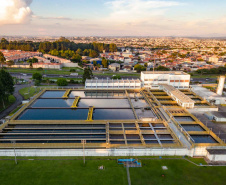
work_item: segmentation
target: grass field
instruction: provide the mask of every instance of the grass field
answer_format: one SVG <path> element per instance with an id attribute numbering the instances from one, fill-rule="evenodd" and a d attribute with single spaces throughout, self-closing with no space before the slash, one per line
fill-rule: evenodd
<path id="1" fill-rule="evenodd" d="M 15 69 L 7 69 L 8 72 L 23 73 L 29 73 L 33 74 L 34 73 L 38 73 L 36 72 L 43 74 L 50 74 L 65 75 L 69 75 L 75 72 L 70 72 L 69 70 L 71 69 L 67 68 L 62 68 L 62 70 L 52 69 L 44 70 L 40 70 L 42 71 L 35 69 L 24 69 L 19 68 Z M 138 73 L 115 73 L 106 71 L 106 72 L 102 73 L 104 72 L 93 72 L 93 75 L 96 76 L 111 76 L 116 74 L 122 76 L 131 76 L 138 77 L 141 75 Z M 80 75 L 84 74 L 83 73 L 83 70 L 79 69 L 81 71 L 77 72 L 75 73 L 78 73 Z M 77 69 L 76 67 L 75 69 Z"/>
<path id="2" fill-rule="evenodd" d="M 16 185 L 14 184 L 33 185 L 78 185 L 128 185 L 126 169 L 121 165 L 117 164 L 116 158 L 110 158 L 114 160 L 107 160 L 107 158 L 95 158 L 89 157 L 89 160 L 86 160 L 86 165 L 84 165 L 82 160 L 71 160 L 74 159 L 82 159 L 70 157 L 69 160 L 65 160 L 69 157 L 48 158 L 48 160 L 40 160 L 44 158 L 37 158 L 29 157 L 36 160 L 19 160 L 16 166 L 12 157 L 11 160 L 1 160 L 0 165 L 0 179 L 1 185 Z M 148 159 L 142 159 L 142 168 L 129 168 L 132 185 L 205 185 L 225 185 L 225 179 L 226 167 L 218 166 L 220 167 L 200 167 L 186 161 L 173 159 L 169 160 L 163 159 L 156 159 L 152 160 Z M 204 159 L 192 159 L 192 161 L 198 164 L 200 163 L 205 164 Z M 98 166 L 104 165 L 105 169 L 103 170 L 98 170 Z M 162 166 L 167 166 L 169 170 L 162 170 Z M 1 157 L 0 159 L 6 159 L 6 157 Z M 57 159 L 64 159 L 62 160 L 55 160 Z"/>
<path id="3" fill-rule="evenodd" d="M 37 87 L 36 89 L 33 87 L 27 87 L 20 89 L 19 92 L 23 97 L 25 100 L 26 100 L 33 96 L 40 91 L 40 88 Z"/>
<path id="4" fill-rule="evenodd" d="M 59 160 L 28 161 L 19 161 L 17 166 L 12 159 L 11 161 L 0 161 L 0 179 L 1 185 L 127 185 L 127 181 L 126 170 L 124 167 L 118 165 L 116 161 L 103 161 L 93 160 L 87 161 L 85 167 L 82 160 Z M 98 170 L 98 166 L 102 165 L 106 168 L 103 170 Z"/>

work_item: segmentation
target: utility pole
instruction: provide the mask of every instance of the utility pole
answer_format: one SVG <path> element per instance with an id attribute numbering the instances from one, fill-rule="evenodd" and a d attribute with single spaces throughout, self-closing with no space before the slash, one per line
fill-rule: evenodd
<path id="1" fill-rule="evenodd" d="M 15 148 L 16 141 L 14 140 L 10 142 L 13 143 L 14 149 L 15 160 L 15 164 L 17 164 L 17 161 Z"/>
<path id="2" fill-rule="evenodd" d="M 83 143 L 83 161 L 85 165 L 85 148 L 86 140 L 84 138 L 83 140 L 81 140 L 82 145 Z"/>

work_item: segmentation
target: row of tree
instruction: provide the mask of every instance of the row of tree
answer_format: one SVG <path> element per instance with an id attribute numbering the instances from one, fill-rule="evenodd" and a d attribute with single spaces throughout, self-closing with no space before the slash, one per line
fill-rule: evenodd
<path id="1" fill-rule="evenodd" d="M 67 39 L 63 37 L 60 38 L 60 39 L 54 42 L 41 42 L 21 41 L 10 41 L 10 42 L 4 38 L 1 39 L 0 44 L 0 49 L 16 50 L 31 51 L 39 51 L 44 53 L 48 53 L 53 50 L 61 51 L 62 49 L 63 51 L 68 50 L 77 51 L 79 48 L 83 53 L 84 51 L 85 50 L 93 50 L 98 53 L 103 52 L 104 50 L 108 52 L 109 51 L 113 52 L 117 51 L 117 47 L 114 43 L 110 44 L 98 43 L 87 43 L 89 44 L 83 43 L 77 43 L 71 42 Z M 81 52 L 80 56 L 82 54 Z"/>
<path id="2" fill-rule="evenodd" d="M 196 71 L 197 73 L 202 75 L 205 74 L 226 74 L 226 66 L 224 67 L 220 66 L 222 67 L 207 69 L 200 69 Z"/>
<path id="3" fill-rule="evenodd" d="M 142 71 L 146 71 L 147 69 L 147 64 L 146 62 L 144 66 L 139 64 L 137 64 L 134 66 L 134 70 L 135 70 L 139 73 Z M 156 71 L 170 71 L 170 69 L 166 67 L 162 66 L 157 66 L 159 67 L 154 68 L 155 72 Z M 153 69 L 153 68 L 150 68 L 150 70 L 153 70 Z"/>

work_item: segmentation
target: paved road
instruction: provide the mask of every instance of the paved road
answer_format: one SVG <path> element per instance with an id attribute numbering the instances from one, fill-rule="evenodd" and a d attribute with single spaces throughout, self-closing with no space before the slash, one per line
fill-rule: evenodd
<path id="1" fill-rule="evenodd" d="M 192 78 L 191 76 L 191 82 L 202 82 L 203 84 L 216 83 L 217 78 Z"/>
<path id="2" fill-rule="evenodd" d="M 4 118 L 5 117 L 12 111 L 18 107 L 21 103 L 23 99 L 23 97 L 19 94 L 19 90 L 26 87 L 32 86 L 34 84 L 30 83 L 32 84 L 17 85 L 15 85 L 15 90 L 13 95 L 14 95 L 16 99 L 15 103 L 10 106 L 6 109 L 0 113 L 0 119 Z"/>

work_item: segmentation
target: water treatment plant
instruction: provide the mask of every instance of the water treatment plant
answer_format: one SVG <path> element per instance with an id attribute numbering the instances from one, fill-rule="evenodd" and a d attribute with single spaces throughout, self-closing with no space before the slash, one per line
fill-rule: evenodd
<path id="1" fill-rule="evenodd" d="M 85 149 L 85 155 L 96 156 L 115 156 L 126 155 L 130 156 L 143 155 L 177 155 L 200 156 L 206 156 L 209 149 L 217 149 L 225 147 L 225 143 L 203 123 L 192 114 L 190 110 L 197 110 L 216 109 L 217 107 L 211 104 L 193 92 L 188 88 L 176 88 L 171 85 L 165 84 L 158 84 L 158 88 L 151 88 L 145 87 L 129 89 L 124 88 L 114 89 L 109 88 L 105 89 L 100 88 L 92 89 L 45 89 L 38 93 L 30 102 L 25 105 L 5 123 L 0 126 L 0 155 L 13 155 L 12 149 L 16 148 L 18 155 L 25 156 L 71 156 L 75 155 L 79 156 L 83 155 L 83 146 Z M 85 146 L 83 142 L 85 139 Z"/>

